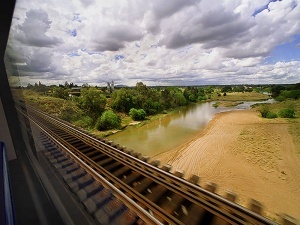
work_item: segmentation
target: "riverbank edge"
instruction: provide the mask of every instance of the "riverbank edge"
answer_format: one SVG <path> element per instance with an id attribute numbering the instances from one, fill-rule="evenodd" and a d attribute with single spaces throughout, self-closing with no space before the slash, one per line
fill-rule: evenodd
<path id="1" fill-rule="evenodd" d="M 138 128 L 145 125 L 152 123 L 160 119 L 170 116 L 175 113 L 183 109 L 189 105 L 196 104 L 200 103 L 201 102 L 198 102 L 194 103 L 189 103 L 189 104 L 185 106 L 181 106 L 168 110 L 163 111 L 166 113 L 160 113 L 153 115 L 147 116 L 145 120 L 139 121 L 133 121 L 127 124 L 124 124 L 121 129 L 117 129 L 105 131 L 91 131 L 92 134 L 104 138 L 106 138 L 114 134 L 124 131 L 129 127 L 133 127 L 131 126 Z M 210 101 L 206 101 L 202 103 L 209 102 Z"/>

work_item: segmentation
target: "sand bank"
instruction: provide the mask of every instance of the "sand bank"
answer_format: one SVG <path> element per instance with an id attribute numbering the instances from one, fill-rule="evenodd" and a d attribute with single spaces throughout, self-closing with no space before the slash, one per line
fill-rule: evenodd
<path id="1" fill-rule="evenodd" d="M 200 185 L 204 186 L 205 182 L 216 182 L 219 186 L 219 194 L 223 195 L 226 190 L 232 190 L 238 194 L 238 203 L 245 206 L 249 203 L 251 198 L 258 200 L 264 205 L 266 209 L 265 216 L 276 219 L 278 218 L 278 213 L 285 213 L 296 218 L 300 222 L 300 156 L 296 154 L 296 150 L 292 137 L 288 131 L 289 124 L 283 119 L 264 119 L 259 116 L 259 113 L 254 110 L 244 110 L 242 111 L 234 111 L 217 114 L 204 131 L 198 134 L 196 138 L 189 142 L 171 151 L 158 155 L 154 158 L 160 160 L 162 164 L 168 164 L 172 165 L 172 170 L 180 169 L 185 171 L 185 177 L 189 178 L 193 174 L 198 175 L 201 179 Z"/>

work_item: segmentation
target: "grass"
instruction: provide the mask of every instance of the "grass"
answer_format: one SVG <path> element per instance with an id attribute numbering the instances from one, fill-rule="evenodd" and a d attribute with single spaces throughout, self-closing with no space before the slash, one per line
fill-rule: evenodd
<path id="1" fill-rule="evenodd" d="M 255 92 L 233 92 L 231 93 L 226 93 L 226 96 L 217 96 L 217 94 L 212 95 L 212 99 L 210 100 L 217 101 L 255 101 L 266 100 L 270 98 L 268 95 L 263 94 Z"/>
<path id="2" fill-rule="evenodd" d="M 245 101 L 257 101 L 266 100 L 270 98 L 268 95 L 263 94 L 255 92 L 234 92 L 230 93 L 226 93 L 226 96 L 218 96 L 215 92 L 212 96 L 211 101 L 216 101 L 216 103 L 212 106 L 216 107 L 220 107 L 218 106 L 225 107 L 233 107 L 238 105 L 244 102 Z"/>
<path id="3" fill-rule="evenodd" d="M 85 116 L 82 110 L 77 106 L 75 102 L 72 101 L 39 94 L 29 90 L 24 90 L 23 93 L 26 103 L 43 111 L 52 115 L 54 115 L 69 122 L 74 122 L 77 120 L 81 119 L 81 117 Z"/>
<path id="4" fill-rule="evenodd" d="M 300 157 L 300 154 L 300 108 L 300 100 L 285 100 L 287 101 L 277 102 L 269 105 L 269 107 L 270 111 L 276 113 L 278 116 L 279 111 L 284 108 L 292 108 L 295 110 L 295 114 L 296 114 L 295 118 L 289 119 L 287 118 L 283 120 L 287 120 L 285 121 L 289 122 L 289 131 L 293 137 L 293 140 L 296 146 L 296 150 Z M 261 106 L 262 105 L 257 105 L 256 107 L 258 110 Z"/>

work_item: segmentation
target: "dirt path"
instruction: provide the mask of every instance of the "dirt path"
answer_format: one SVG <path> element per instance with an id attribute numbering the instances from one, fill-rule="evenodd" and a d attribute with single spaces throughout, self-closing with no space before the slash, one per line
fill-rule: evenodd
<path id="1" fill-rule="evenodd" d="M 300 156 L 296 154 L 296 150 L 292 137 L 288 131 L 288 123 L 282 119 L 276 119 L 270 120 L 260 118 L 257 112 L 253 110 L 246 110 L 244 111 L 234 111 L 217 114 L 205 130 L 198 135 L 195 139 L 171 151 L 156 156 L 155 159 L 160 160 L 162 164 L 168 164 L 172 165 L 172 170 L 180 169 L 185 171 L 185 177 L 189 178 L 193 174 L 198 175 L 201 179 L 200 185 L 204 185 L 208 181 L 217 183 L 219 186 L 219 194 L 223 195 L 226 190 L 231 190 L 237 193 L 239 198 L 238 203 L 242 205 L 247 206 L 251 198 L 258 200 L 266 207 L 266 216 L 277 220 L 279 213 L 285 213 L 296 218 L 300 221 Z"/>

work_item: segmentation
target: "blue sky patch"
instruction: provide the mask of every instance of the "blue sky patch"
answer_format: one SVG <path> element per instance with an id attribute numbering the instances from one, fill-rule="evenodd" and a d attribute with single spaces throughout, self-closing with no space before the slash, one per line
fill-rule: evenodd
<path id="1" fill-rule="evenodd" d="M 125 58 L 125 56 L 123 55 L 115 55 L 114 59 L 117 60 L 121 60 Z"/>
<path id="2" fill-rule="evenodd" d="M 66 54 L 71 57 L 81 56 L 80 55 L 77 51 L 76 51 Z"/>
<path id="3" fill-rule="evenodd" d="M 300 61 L 300 35 L 296 35 L 292 40 L 292 41 L 284 43 L 275 47 L 271 52 L 269 56 L 269 57 L 266 58 L 263 63 L 275 64 L 276 63 L 280 61 L 282 62 L 295 61 Z"/>
<path id="4" fill-rule="evenodd" d="M 88 53 L 90 55 L 100 55 L 106 57 L 107 55 L 101 52 L 94 51 L 90 51 L 85 48 L 81 48 L 81 51 Z"/>
<path id="5" fill-rule="evenodd" d="M 77 30 L 75 29 L 71 30 L 67 30 L 67 33 L 73 37 L 76 37 L 77 35 Z"/>
<path id="6" fill-rule="evenodd" d="M 267 9 L 269 10 L 268 7 L 271 2 L 275 2 L 279 0 L 270 0 L 268 4 L 265 5 L 259 9 L 255 11 L 255 12 L 251 15 L 255 17 L 255 16 L 264 10 Z"/>

